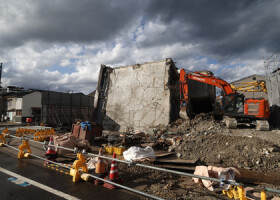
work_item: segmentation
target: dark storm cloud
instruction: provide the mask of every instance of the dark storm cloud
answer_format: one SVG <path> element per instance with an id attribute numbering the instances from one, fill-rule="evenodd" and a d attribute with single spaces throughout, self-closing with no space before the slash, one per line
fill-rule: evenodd
<path id="1" fill-rule="evenodd" d="M 155 1 L 150 1 L 149 5 L 146 9 L 146 16 L 148 20 L 157 18 L 164 24 L 171 27 L 163 34 L 156 38 L 145 41 L 141 44 L 149 46 L 155 44 L 180 42 L 185 43 L 195 43 L 201 45 L 201 51 L 209 54 L 213 54 L 219 56 L 234 56 L 243 54 L 250 51 L 255 51 L 260 48 L 265 48 L 269 53 L 278 48 L 280 43 L 280 20 L 279 9 L 280 11 L 279 1 L 258 1 L 248 0 L 226 1 L 222 0 L 208 1 L 204 0 L 186 1 L 162 1 L 159 0 Z M 178 25 L 177 27 L 171 26 L 175 21 Z"/>
<path id="2" fill-rule="evenodd" d="M 163 33 L 147 37 L 139 43 L 139 47 L 146 47 L 172 44 L 178 42 L 184 44 L 197 44 L 201 47 L 201 51 L 208 55 L 212 54 L 218 57 L 239 55 L 262 47 L 270 52 L 278 48 L 280 41 L 279 34 L 280 32 L 279 1 L 275 0 L 266 1 L 248 0 L 236 0 L 232 1 L 218 0 L 176 0 L 172 1 L 152 0 L 141 0 L 137 1 L 125 0 L 118 1 L 116 0 L 97 1 L 83 0 L 71 0 L 65 1 L 61 0 L 37 1 L 30 0 L 28 1 L 4 1 L 0 7 L 0 16 L 5 23 L 0 34 L 1 39 L 0 43 L 2 47 L 14 46 L 18 46 L 27 41 L 39 40 L 46 42 L 80 42 L 103 41 L 113 41 L 121 32 L 127 32 L 132 25 L 137 25 L 138 21 L 142 16 L 146 24 L 158 20 L 169 28 Z M 8 9 L 13 3 L 15 8 L 13 9 Z"/>
<path id="3" fill-rule="evenodd" d="M 101 41 L 110 39 L 118 34 L 134 23 L 140 14 L 139 14 L 146 1 L 136 1 L 124 0 L 120 1 L 110 0 L 103 1 L 71 0 L 65 1 L 61 0 L 35 1 L 21 1 L 22 7 L 18 3 L 12 2 L 6 3 L 1 6 L 0 16 L 6 23 L 5 31 L 0 33 L 2 46 L 16 46 L 31 40 L 41 40 L 45 42 L 78 42 Z M 16 4 L 14 9 L 8 9 L 13 3 Z"/>

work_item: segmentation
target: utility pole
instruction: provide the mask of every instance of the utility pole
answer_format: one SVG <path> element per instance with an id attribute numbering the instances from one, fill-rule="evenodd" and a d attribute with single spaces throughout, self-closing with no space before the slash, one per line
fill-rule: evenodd
<path id="1" fill-rule="evenodd" d="M 2 64 L 4 63 L 1 63 L 0 66 L 0 89 L 1 87 L 1 83 L 2 71 Z"/>

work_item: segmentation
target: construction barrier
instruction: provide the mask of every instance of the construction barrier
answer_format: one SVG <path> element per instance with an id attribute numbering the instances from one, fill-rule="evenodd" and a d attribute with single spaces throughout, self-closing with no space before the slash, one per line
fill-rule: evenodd
<path id="1" fill-rule="evenodd" d="M 23 128 L 18 128 L 16 131 L 16 135 L 17 137 L 28 136 L 33 136 L 33 139 L 36 141 L 43 141 L 48 137 L 50 137 L 56 135 L 56 133 L 53 128 L 49 129 L 50 128 L 44 129 L 39 129 Z"/>
<path id="2" fill-rule="evenodd" d="M 78 160 L 74 161 L 73 166 L 71 166 L 56 162 L 46 159 L 36 155 L 32 154 L 30 148 L 28 141 L 37 143 L 45 145 L 45 143 L 38 141 L 25 139 L 2 132 L 1 136 L 2 135 L 7 135 L 11 137 L 23 140 L 22 148 L 18 149 L 14 147 L 4 143 L 1 145 L 9 147 L 18 151 L 24 151 L 25 148 L 28 151 L 22 155 L 28 154 L 28 156 L 18 156 L 19 159 L 25 157 L 33 156 L 34 157 L 45 161 L 53 164 L 57 167 L 62 167 L 70 170 L 69 174 L 73 176 L 73 182 L 75 182 L 81 178 L 84 180 L 88 180 L 88 176 L 104 182 L 105 183 L 116 186 L 141 195 L 154 199 L 161 199 L 161 198 L 150 195 L 137 190 L 133 189 L 112 181 L 104 179 L 100 177 L 89 174 L 87 174 L 88 171 L 85 164 L 85 155 L 90 155 L 95 157 L 102 158 L 123 163 L 127 164 L 132 167 L 133 165 L 146 168 L 162 171 L 184 176 L 203 179 L 225 184 L 230 184 L 231 188 L 228 190 L 223 190 L 223 194 L 231 198 L 237 198 L 241 200 L 246 200 L 243 185 L 242 183 L 238 183 L 234 181 L 223 180 L 215 178 L 208 177 L 182 172 L 151 166 L 138 163 L 135 163 L 108 157 L 101 155 L 83 152 L 77 154 Z M 261 191 L 261 200 L 266 200 L 266 192 L 270 192 L 280 194 L 280 190 L 264 187 Z M 77 150 L 49 144 L 51 146 L 71 151 L 75 153 Z M 54 167 L 49 167 L 58 171 Z M 237 186 L 234 189 L 233 186 Z"/>

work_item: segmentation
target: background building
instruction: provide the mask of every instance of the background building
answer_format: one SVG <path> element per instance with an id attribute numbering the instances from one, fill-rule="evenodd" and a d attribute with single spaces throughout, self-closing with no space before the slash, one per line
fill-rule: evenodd
<path id="1" fill-rule="evenodd" d="M 42 122 L 51 126 L 69 126 L 77 119 L 84 121 L 93 121 L 93 109 L 94 97 L 85 95 L 81 93 L 66 93 L 49 91 L 35 90 L 26 90 L 20 89 L 13 91 L 9 91 L 10 89 L 8 87 L 8 91 L 1 93 L 0 104 L 3 100 L 3 108 L 1 117 L 1 121 L 7 120 L 14 122 L 25 122 L 27 118 L 33 118 L 33 121 L 40 123 Z"/>

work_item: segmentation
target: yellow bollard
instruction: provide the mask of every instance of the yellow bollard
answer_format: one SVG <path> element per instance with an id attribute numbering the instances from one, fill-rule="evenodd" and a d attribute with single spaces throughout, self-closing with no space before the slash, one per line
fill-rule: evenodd
<path id="1" fill-rule="evenodd" d="M 239 198 L 239 195 L 237 189 L 236 191 L 236 186 L 232 187 L 234 186 L 229 186 L 231 187 L 227 190 L 222 190 L 222 193 L 226 196 L 227 196 L 232 199 L 233 198 L 236 200 L 240 199 Z"/>
<path id="2" fill-rule="evenodd" d="M 266 200 L 266 192 L 263 188 L 261 191 L 261 200 Z"/>
<path id="3" fill-rule="evenodd" d="M 36 134 L 35 132 L 33 136 L 35 141 L 39 141 L 39 137 L 38 139 L 39 135 L 39 132 L 37 130 Z"/>
<path id="4" fill-rule="evenodd" d="M 31 154 L 31 151 L 29 143 L 27 139 L 23 139 L 25 140 L 22 140 L 22 144 L 19 146 L 19 150 L 20 150 L 18 154 L 18 159 L 21 159 L 25 157 L 29 157 L 29 154 Z M 25 151 L 23 150 L 27 149 L 27 153 L 25 153 Z"/>
<path id="5" fill-rule="evenodd" d="M 43 141 L 43 132 L 41 131 L 39 131 L 39 141 Z"/>
<path id="6" fill-rule="evenodd" d="M 9 134 L 9 130 L 6 128 L 5 128 L 2 133 L 4 133 Z"/>
<path id="7" fill-rule="evenodd" d="M 16 129 L 16 136 L 19 137 L 20 133 L 20 132 L 19 128 L 17 131 Z"/>
<path id="8" fill-rule="evenodd" d="M 243 186 L 237 186 L 238 194 L 240 200 L 247 200 L 247 198 L 245 196 L 244 190 Z"/>
<path id="9" fill-rule="evenodd" d="M 234 197 L 233 193 L 229 190 L 223 190 L 222 192 L 224 195 L 230 197 L 228 198 L 233 198 Z"/>
<path id="10" fill-rule="evenodd" d="M 82 170 L 84 173 L 88 173 L 88 169 L 86 165 L 86 163 L 85 156 L 81 153 L 79 153 L 77 154 L 78 160 L 75 160 L 73 164 L 73 168 L 70 169 L 70 173 L 69 173 L 72 177 L 73 175 L 73 182 L 77 182 L 80 179 L 81 175 L 79 172 L 80 168 L 82 168 Z"/>
<path id="11" fill-rule="evenodd" d="M 239 196 L 238 191 L 233 188 L 232 187 L 231 193 L 232 191 L 233 197 L 235 200 L 239 199 Z"/>
<path id="12" fill-rule="evenodd" d="M 0 134 L 0 138 L 1 144 L 0 142 L 1 146 L 4 144 L 6 144 L 5 137 L 5 135 L 4 134 Z"/>

